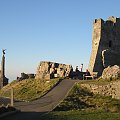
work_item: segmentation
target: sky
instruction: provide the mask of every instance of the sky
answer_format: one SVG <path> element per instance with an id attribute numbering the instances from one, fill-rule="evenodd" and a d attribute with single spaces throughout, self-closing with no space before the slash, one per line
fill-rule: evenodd
<path id="1" fill-rule="evenodd" d="M 36 73 L 37 67 L 41 61 L 51 61 L 61 63 L 70 64 L 74 66 L 80 66 L 83 62 L 84 70 L 87 69 L 89 62 L 91 52 L 92 44 L 92 31 L 93 23 L 94 19 L 98 19 L 101 18 L 105 20 L 110 16 L 120 17 L 120 0 L 0 0 L 0 54 L 0 58 L 2 58 L 2 49 L 7 49 L 5 54 L 6 58 L 6 77 L 10 78 L 10 82 L 13 80 L 23 72 L 28 73 Z"/>

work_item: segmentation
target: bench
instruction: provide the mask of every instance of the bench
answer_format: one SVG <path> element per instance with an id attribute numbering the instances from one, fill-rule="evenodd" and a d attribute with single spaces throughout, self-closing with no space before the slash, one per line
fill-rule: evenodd
<path id="1" fill-rule="evenodd" d="M 97 77 L 98 72 L 93 72 L 92 75 L 88 76 L 83 76 L 83 79 L 87 80 L 90 79 L 96 79 Z"/>
<path id="2" fill-rule="evenodd" d="M 85 76 L 86 81 L 88 79 L 94 79 L 94 76 Z"/>

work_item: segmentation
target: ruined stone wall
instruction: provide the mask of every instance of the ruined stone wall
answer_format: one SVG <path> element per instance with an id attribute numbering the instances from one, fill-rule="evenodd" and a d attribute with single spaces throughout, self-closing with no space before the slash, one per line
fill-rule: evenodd
<path id="1" fill-rule="evenodd" d="M 100 53 L 99 54 L 99 49 L 101 37 L 101 29 L 104 23 L 105 22 L 101 19 L 97 19 L 99 20 L 95 20 L 93 24 L 93 33 L 92 37 L 93 35 L 92 42 L 92 51 L 90 59 L 89 67 L 88 68 L 90 72 L 90 73 L 95 72 L 97 72 L 100 66 L 97 67 L 96 65 L 100 65 L 102 64 L 97 64 L 97 63 L 102 61 L 98 61 L 95 59 L 100 59 L 101 56 L 99 55 Z"/>
<path id="2" fill-rule="evenodd" d="M 35 78 L 35 74 L 30 73 L 32 74 L 27 74 L 23 72 L 23 74 L 22 72 L 20 77 L 17 77 L 17 81 L 21 81 L 27 79 L 31 79 Z"/>
<path id="3" fill-rule="evenodd" d="M 105 80 L 107 79 L 110 80 L 115 79 L 113 80 L 118 79 L 120 79 L 120 66 L 115 65 L 113 66 L 109 67 L 111 66 L 109 66 L 103 70 L 102 77 L 102 79 L 106 79 Z"/>
<path id="4" fill-rule="evenodd" d="M 101 76 L 102 72 L 103 72 L 104 68 L 108 67 L 110 65 L 120 65 L 120 61 L 117 59 L 120 59 L 120 18 L 115 18 L 112 16 L 113 17 L 109 17 L 107 21 L 105 21 L 101 19 L 95 20 L 93 24 L 93 31 L 92 48 L 91 57 L 90 59 L 89 66 L 88 68 L 91 73 L 94 72 L 98 72 L 98 76 Z"/>
<path id="5" fill-rule="evenodd" d="M 103 85 L 89 84 L 81 84 L 81 87 L 89 89 L 89 90 L 95 94 L 99 94 L 105 96 L 112 96 L 112 98 L 119 99 L 120 99 L 120 81 L 114 81 L 116 82 L 112 82 L 108 84 Z"/>
<path id="6" fill-rule="evenodd" d="M 57 77 L 66 77 L 70 75 L 70 74 L 73 69 L 71 65 L 69 65 L 57 63 L 47 61 L 44 61 L 40 62 L 40 63 L 37 69 L 36 77 L 34 78 L 39 79 L 51 79 Z"/>

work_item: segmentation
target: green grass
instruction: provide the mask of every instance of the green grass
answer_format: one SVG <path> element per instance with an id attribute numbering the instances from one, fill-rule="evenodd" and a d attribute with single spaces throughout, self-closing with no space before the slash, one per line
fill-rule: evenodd
<path id="1" fill-rule="evenodd" d="M 96 95 L 92 93 L 88 90 L 85 88 L 81 88 L 81 84 L 88 82 L 88 81 L 83 81 L 78 83 L 72 88 L 72 89 L 66 98 L 55 108 L 53 112 L 51 112 L 40 118 L 40 120 L 120 120 L 120 100 L 113 99 L 109 96 L 103 96 L 96 94 Z M 89 81 L 89 84 L 90 83 L 103 84 L 104 81 Z M 111 82 L 109 81 L 107 81 L 106 84 Z"/>
<path id="2" fill-rule="evenodd" d="M 40 118 L 40 120 L 120 120 L 120 113 L 103 112 L 90 112 L 76 111 L 62 111 L 58 112 L 51 112 L 48 114 Z"/>
<path id="3" fill-rule="evenodd" d="M 47 80 L 39 80 L 31 79 L 27 79 L 19 82 L 15 81 L 14 81 L 1 89 L 0 92 L 0 96 L 6 97 L 10 97 L 10 92 L 12 87 L 14 91 L 14 99 L 27 101 L 31 101 L 35 99 L 39 98 L 48 92 L 60 79 L 53 79 L 48 82 L 45 81 Z"/>
<path id="4" fill-rule="evenodd" d="M 101 79 L 89 80 L 82 80 L 81 79 L 80 84 L 89 84 L 102 85 L 106 85 L 112 82 L 116 81 L 120 81 L 120 79 L 109 80 L 105 80 L 100 78 Z"/>
<path id="5" fill-rule="evenodd" d="M 80 86 L 80 82 L 79 84 L 76 84 L 70 92 L 68 96 L 53 110 L 58 111 L 64 111 L 73 110 L 90 111 L 94 111 L 99 110 L 97 111 L 101 110 L 107 112 L 120 112 L 120 100 L 112 99 L 111 96 L 103 96 L 96 94 L 96 95 L 90 92 L 89 90 L 81 88 Z"/>
<path id="6" fill-rule="evenodd" d="M 100 85 L 99 84 L 101 85 L 102 83 L 102 85 L 110 83 L 116 81 L 120 81 L 120 77 L 116 78 L 102 79 L 104 78 L 100 77 L 96 79 L 94 79 L 90 80 L 92 79 L 84 80 L 79 81 L 82 83 L 92 83 Z"/>

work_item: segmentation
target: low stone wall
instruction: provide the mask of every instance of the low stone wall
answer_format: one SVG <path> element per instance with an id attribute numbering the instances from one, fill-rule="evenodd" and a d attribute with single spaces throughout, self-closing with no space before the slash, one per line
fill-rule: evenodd
<path id="1" fill-rule="evenodd" d="M 88 84 L 81 84 L 81 87 L 87 88 L 88 89 L 95 94 L 100 94 L 104 96 L 112 96 L 112 98 L 119 99 L 120 99 L 120 81 L 115 81 L 113 82 L 112 82 L 106 85 L 102 85 Z"/>
<path id="2" fill-rule="evenodd" d="M 21 73 L 21 77 L 17 77 L 17 81 L 19 81 L 27 79 L 31 79 L 35 78 L 35 74 L 31 74 Z"/>

